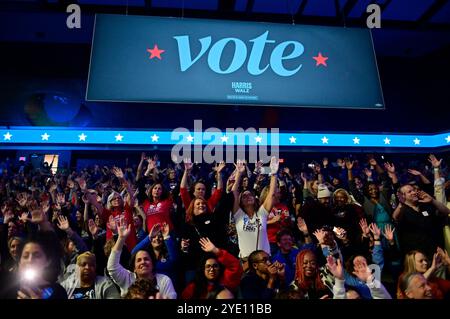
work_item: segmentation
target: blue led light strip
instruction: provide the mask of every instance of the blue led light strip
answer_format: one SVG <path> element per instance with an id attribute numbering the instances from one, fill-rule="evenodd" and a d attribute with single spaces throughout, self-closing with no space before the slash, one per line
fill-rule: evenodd
<path id="1" fill-rule="evenodd" d="M 173 145 L 177 144 L 214 145 L 277 145 L 287 147 L 318 146 L 323 147 L 356 147 L 413 148 L 433 148 L 450 146 L 450 132 L 441 133 L 432 135 L 414 134 L 367 134 L 355 133 L 351 134 L 319 133 L 283 133 L 275 134 L 269 130 L 268 132 L 257 132 L 250 133 L 219 131 L 211 133 L 203 132 L 190 132 L 186 130 L 182 132 L 161 131 L 157 130 L 147 131 L 129 130 L 81 129 L 21 127 L 0 127 L 0 144 L 4 145 L 11 144 L 56 144 L 87 145 L 104 144 L 111 145 Z"/>

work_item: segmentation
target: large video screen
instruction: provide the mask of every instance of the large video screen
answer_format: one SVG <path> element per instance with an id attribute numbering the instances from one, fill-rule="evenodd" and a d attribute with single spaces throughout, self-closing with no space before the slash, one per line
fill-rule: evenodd
<path id="1" fill-rule="evenodd" d="M 96 17 L 86 100 L 92 101 L 149 102 L 224 105 L 267 105 L 274 106 L 384 109 L 384 103 L 370 30 L 349 28 L 209 20 L 113 15 L 102 15 Z"/>

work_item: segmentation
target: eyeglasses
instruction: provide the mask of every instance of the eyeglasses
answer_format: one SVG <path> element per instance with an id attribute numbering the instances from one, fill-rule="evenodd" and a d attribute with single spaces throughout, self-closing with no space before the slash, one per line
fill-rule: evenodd
<path id="1" fill-rule="evenodd" d="M 205 267 L 206 270 L 208 270 L 212 268 L 215 269 L 219 269 L 220 265 L 218 264 L 206 264 Z"/>
<path id="2" fill-rule="evenodd" d="M 265 257 L 260 260 L 256 262 L 258 263 L 268 263 L 266 262 L 270 261 L 269 257 Z"/>

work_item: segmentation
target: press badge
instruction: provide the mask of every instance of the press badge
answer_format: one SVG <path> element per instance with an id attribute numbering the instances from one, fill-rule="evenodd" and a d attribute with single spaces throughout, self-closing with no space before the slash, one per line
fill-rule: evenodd
<path id="1" fill-rule="evenodd" d="M 428 217 L 429 215 L 427 211 L 424 211 L 422 212 L 423 216 Z"/>

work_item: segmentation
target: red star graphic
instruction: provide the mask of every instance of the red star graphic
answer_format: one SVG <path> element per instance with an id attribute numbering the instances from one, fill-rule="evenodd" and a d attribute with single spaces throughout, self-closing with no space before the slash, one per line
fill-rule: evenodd
<path id="1" fill-rule="evenodd" d="M 323 65 L 326 67 L 327 67 L 326 60 L 329 58 L 327 57 L 322 56 L 321 52 L 319 52 L 318 56 L 312 58 L 316 60 L 316 67 L 322 64 Z"/>
<path id="2" fill-rule="evenodd" d="M 161 53 L 165 52 L 165 50 L 160 50 L 156 44 L 155 44 L 153 49 L 147 49 L 148 52 L 151 53 L 150 57 L 148 58 L 153 59 L 155 57 L 156 57 L 161 60 Z"/>

